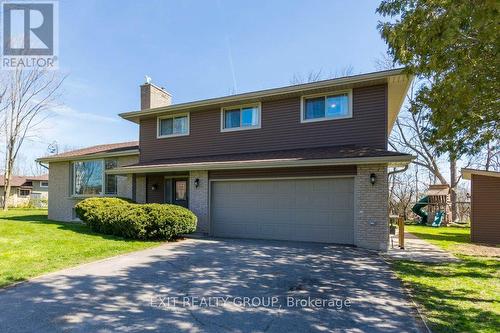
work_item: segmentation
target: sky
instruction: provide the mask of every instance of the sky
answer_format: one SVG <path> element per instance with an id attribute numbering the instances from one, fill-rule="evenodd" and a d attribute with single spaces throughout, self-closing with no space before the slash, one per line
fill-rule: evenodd
<path id="1" fill-rule="evenodd" d="M 139 1 L 125 0 L 59 0 L 59 69 L 62 75 L 68 75 L 62 90 L 61 105 L 51 110 L 49 118 L 38 132 L 37 138 L 26 143 L 21 153 L 23 161 L 28 162 L 47 154 L 47 146 L 55 141 L 61 150 L 114 142 L 138 140 L 138 125 L 121 119 L 117 113 L 139 110 L 139 85 L 144 83 L 144 75 L 150 76 L 153 83 L 163 87 L 173 95 L 173 102 L 177 103 L 288 85 L 295 75 L 303 76 L 312 71 L 320 71 L 327 76 L 352 66 L 353 74 L 376 71 L 376 60 L 385 52 L 386 47 L 377 30 L 377 23 L 381 18 L 374 12 L 380 1 L 358 0 L 354 1 L 314 0 L 231 1 L 219 0 Z"/>

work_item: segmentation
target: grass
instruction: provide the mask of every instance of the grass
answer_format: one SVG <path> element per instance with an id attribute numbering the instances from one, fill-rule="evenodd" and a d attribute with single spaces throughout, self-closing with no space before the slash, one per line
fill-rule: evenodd
<path id="1" fill-rule="evenodd" d="M 438 228 L 419 225 L 412 225 L 408 226 L 405 226 L 405 231 L 409 232 L 416 236 L 442 248 L 452 253 L 459 254 L 458 248 L 462 245 L 470 243 L 470 229 L 461 227 L 442 227 Z"/>
<path id="2" fill-rule="evenodd" d="M 7 212 L 0 212 L 0 288 L 4 286 L 49 272 L 120 254 L 156 246 L 160 242 L 150 242 L 127 240 L 118 237 L 96 234 L 83 224 L 68 223 L 52 221 L 47 219 L 47 211 L 39 209 L 12 209 Z"/>
<path id="3" fill-rule="evenodd" d="M 393 266 L 397 274 L 410 289 L 416 302 L 420 304 L 433 332 L 497 332 L 500 325 L 500 260 L 485 257 L 462 254 L 460 249 L 469 242 L 469 229 L 452 227 L 444 228 L 435 228 L 424 226 L 407 226 L 406 230 L 414 235 L 455 254 L 462 261 L 455 263 L 431 264 L 406 261 L 395 261 Z"/>

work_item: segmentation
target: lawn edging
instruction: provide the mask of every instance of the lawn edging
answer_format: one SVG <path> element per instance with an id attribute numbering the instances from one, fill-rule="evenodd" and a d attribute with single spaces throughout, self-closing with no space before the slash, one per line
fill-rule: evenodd
<path id="1" fill-rule="evenodd" d="M 153 250 L 170 245 L 176 244 L 180 242 L 188 241 L 188 238 L 172 241 L 164 242 L 155 246 L 138 250 L 134 250 L 108 257 L 90 261 L 79 264 L 74 266 L 68 267 L 62 269 L 41 274 L 27 279 L 22 281 L 15 282 L 11 284 L 3 286 L 4 287 L 0 286 L 0 292 L 7 289 L 14 288 L 26 283 L 34 282 L 39 279 L 54 275 L 60 274 L 94 264 L 104 262 L 133 254 L 138 253 L 145 252 Z"/>
<path id="2" fill-rule="evenodd" d="M 398 280 L 402 289 L 407 297 L 411 302 L 415 311 L 416 315 L 413 317 L 420 320 L 418 321 L 421 322 L 423 327 L 427 333 L 433 333 L 429 326 L 427 318 L 422 311 L 423 307 L 416 302 L 413 295 L 412 291 L 409 287 L 395 272 L 393 265 L 394 260 L 387 257 L 382 254 L 380 256 L 383 261 L 391 268 L 391 272 L 394 277 Z"/>
<path id="3" fill-rule="evenodd" d="M 459 252 L 459 246 L 470 244 L 463 230 L 456 230 L 456 228 L 443 228 L 419 227 L 418 235 L 412 235 L 454 255 L 459 261 L 427 262 L 405 258 L 389 256 L 385 258 L 389 263 L 393 271 L 418 310 L 429 331 L 440 332 L 460 331 L 475 332 L 496 332 L 496 328 L 500 323 L 500 311 L 498 294 L 499 260 L 491 257 L 467 255 Z"/>

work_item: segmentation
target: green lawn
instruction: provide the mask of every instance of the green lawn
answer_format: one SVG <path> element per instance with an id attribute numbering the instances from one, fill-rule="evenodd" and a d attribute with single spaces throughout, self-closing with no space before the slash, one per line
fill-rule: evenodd
<path id="1" fill-rule="evenodd" d="M 159 245 L 159 242 L 149 242 L 125 240 L 121 238 L 93 233 L 84 225 L 51 221 L 47 219 L 47 211 L 38 209 L 13 209 L 6 212 L 0 212 L 0 287 L 4 286 L 49 272 L 116 255 Z"/>
<path id="2" fill-rule="evenodd" d="M 418 225 L 405 226 L 405 231 L 409 232 L 418 237 L 426 240 L 452 253 L 459 253 L 457 247 L 470 243 L 470 229 L 461 227 L 442 227 L 438 228 Z"/>
<path id="3" fill-rule="evenodd" d="M 393 266 L 397 274 L 411 290 L 415 301 L 420 304 L 433 332 L 497 332 L 500 325 L 500 261 L 494 258 L 466 255 L 461 251 L 469 242 L 469 228 L 435 228 L 424 226 L 406 226 L 407 231 L 440 247 L 455 254 L 462 261 L 458 263 L 437 264 L 419 263 L 407 261 L 396 261 Z"/>

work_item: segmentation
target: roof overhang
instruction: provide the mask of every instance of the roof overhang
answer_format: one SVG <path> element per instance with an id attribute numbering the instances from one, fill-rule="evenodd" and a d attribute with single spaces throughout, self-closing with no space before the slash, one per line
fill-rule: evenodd
<path id="1" fill-rule="evenodd" d="M 51 157 L 49 156 L 36 159 L 37 162 L 44 163 L 58 162 L 71 161 L 85 160 L 98 159 L 114 157 L 127 156 L 139 155 L 139 149 L 131 149 L 129 150 L 125 150 L 117 152 L 105 152 L 75 156 L 69 156 Z"/>
<path id="2" fill-rule="evenodd" d="M 412 162 L 416 157 L 409 155 L 407 156 L 396 156 L 349 158 L 321 159 L 302 160 L 298 159 L 287 159 L 251 161 L 212 162 L 186 163 L 155 165 L 141 165 L 120 167 L 105 171 L 108 174 L 138 174 L 170 172 L 181 171 L 210 170 L 237 169 L 275 168 L 282 167 L 296 167 L 319 166 L 354 165 L 379 164 L 387 164 L 394 167 L 407 165 Z"/>
<path id="3" fill-rule="evenodd" d="M 472 175 L 476 175 L 493 177 L 500 178 L 500 172 L 492 171 L 480 170 L 474 169 L 462 168 L 461 170 L 462 176 L 464 179 L 471 180 L 472 176 Z"/>
<path id="4" fill-rule="evenodd" d="M 390 132 L 399 112 L 413 78 L 414 77 L 405 73 L 403 68 L 395 69 L 326 80 L 278 88 L 264 90 L 196 101 L 184 103 L 175 104 L 163 107 L 144 110 L 121 113 L 120 117 L 138 124 L 141 118 L 150 117 L 171 113 L 178 112 L 205 110 L 210 107 L 216 108 L 225 107 L 237 104 L 259 102 L 299 96 L 306 94 L 312 94 L 344 89 L 360 87 L 378 84 L 388 84 L 388 134 Z"/>

